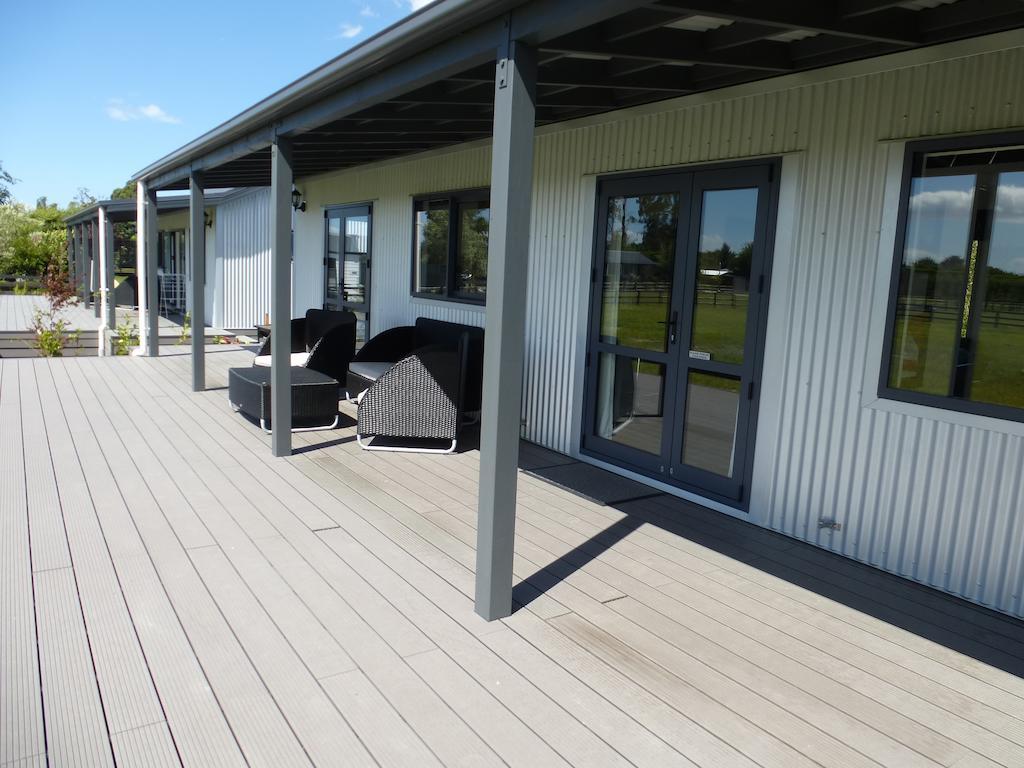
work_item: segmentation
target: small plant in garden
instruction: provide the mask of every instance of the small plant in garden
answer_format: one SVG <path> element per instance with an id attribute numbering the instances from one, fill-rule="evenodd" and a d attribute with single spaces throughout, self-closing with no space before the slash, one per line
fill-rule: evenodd
<path id="1" fill-rule="evenodd" d="M 62 356 L 64 349 L 70 345 L 77 344 L 79 336 L 78 331 L 68 332 L 69 323 L 61 316 L 66 308 L 76 305 L 78 301 L 74 286 L 69 278 L 63 260 L 58 257 L 49 263 L 42 281 L 42 289 L 47 301 L 46 309 L 38 308 L 33 312 L 33 322 L 31 329 L 36 333 L 36 345 L 42 355 L 48 357 Z"/>
<path id="2" fill-rule="evenodd" d="M 128 355 L 132 346 L 136 345 L 139 339 L 138 328 L 128 319 L 126 319 L 116 327 L 113 339 L 113 350 L 115 355 Z"/>
<path id="3" fill-rule="evenodd" d="M 27 281 L 22 280 L 18 280 L 15 284 L 13 290 L 14 295 L 24 296 L 30 293 L 29 285 Z"/>
<path id="4" fill-rule="evenodd" d="M 189 340 L 191 333 L 190 329 L 191 325 L 191 319 L 190 312 L 185 312 L 183 319 L 180 334 L 177 343 L 180 345 L 185 344 Z"/>
<path id="5" fill-rule="evenodd" d="M 218 335 L 213 336 L 212 343 L 216 345 L 224 344 L 225 342 L 224 336 Z"/>

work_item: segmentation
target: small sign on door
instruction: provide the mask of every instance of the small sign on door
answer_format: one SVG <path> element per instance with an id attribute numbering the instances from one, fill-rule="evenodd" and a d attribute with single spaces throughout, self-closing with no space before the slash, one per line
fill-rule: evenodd
<path id="1" fill-rule="evenodd" d="M 689 358 L 707 361 L 711 361 L 711 353 L 706 351 L 689 350 Z"/>

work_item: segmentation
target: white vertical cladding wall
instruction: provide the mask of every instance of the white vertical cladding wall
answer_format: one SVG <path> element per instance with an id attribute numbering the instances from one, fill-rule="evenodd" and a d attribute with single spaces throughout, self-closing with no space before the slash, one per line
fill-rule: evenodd
<path id="1" fill-rule="evenodd" d="M 985 43 L 973 41 L 701 95 L 542 131 L 536 146 L 524 403 L 524 435 L 554 449 L 571 453 L 577 442 L 582 349 L 593 242 L 595 175 L 654 167 L 796 153 L 800 161 L 786 163 L 793 209 L 779 212 L 792 226 L 787 248 L 780 240 L 774 259 L 764 380 L 776 383 L 762 395 L 749 520 L 1016 615 L 1024 615 L 1024 430 L 1002 430 L 985 419 L 948 419 L 943 411 L 908 412 L 872 407 L 863 371 L 877 365 L 882 349 L 868 340 L 880 250 L 891 258 L 892 243 L 879 243 L 886 178 L 884 141 L 1024 126 L 1024 50 L 1020 33 L 989 38 L 1007 49 L 974 55 Z M 482 314 L 464 306 L 410 299 L 412 194 L 487 184 L 487 148 L 473 147 L 306 181 L 305 192 L 312 205 L 373 201 L 373 331 L 405 323 L 420 314 L 482 324 Z M 322 283 L 322 217 L 295 235 L 310 251 L 309 268 Z M 842 531 L 819 531 L 822 516 L 842 522 Z"/>
<path id="2" fill-rule="evenodd" d="M 216 250 L 218 266 L 213 280 L 221 287 L 216 292 L 214 315 L 218 320 L 218 327 L 229 329 L 247 329 L 263 321 L 264 314 L 270 312 L 270 222 L 269 217 L 270 195 L 268 188 L 258 188 L 228 199 L 218 205 L 216 212 Z M 221 303 L 219 311 L 216 307 L 218 299 Z"/>

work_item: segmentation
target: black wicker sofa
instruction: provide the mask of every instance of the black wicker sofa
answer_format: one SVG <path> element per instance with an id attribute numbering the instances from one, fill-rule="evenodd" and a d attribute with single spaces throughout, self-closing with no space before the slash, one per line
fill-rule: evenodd
<path id="1" fill-rule="evenodd" d="M 357 352 L 350 365 L 347 383 L 350 396 L 358 399 L 357 440 L 363 449 L 451 453 L 455 450 L 458 438 L 467 417 L 480 411 L 483 362 L 483 328 L 418 317 L 415 325 L 392 328 L 372 338 Z M 373 445 L 370 439 L 375 437 L 420 441 L 445 441 L 451 444 L 440 448 L 406 445 Z"/>

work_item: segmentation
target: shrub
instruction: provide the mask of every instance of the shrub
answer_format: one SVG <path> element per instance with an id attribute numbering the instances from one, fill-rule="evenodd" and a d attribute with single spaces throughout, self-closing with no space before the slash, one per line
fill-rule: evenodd
<path id="1" fill-rule="evenodd" d="M 36 333 L 36 345 L 42 355 L 48 357 L 62 356 L 64 349 L 71 344 L 77 344 L 79 335 L 77 331 L 68 332 L 68 323 L 61 315 L 65 309 L 76 304 L 78 299 L 62 258 L 51 259 L 42 279 L 42 289 L 47 301 L 47 309 L 35 309 L 31 329 Z"/>
<path id="2" fill-rule="evenodd" d="M 138 342 L 139 336 L 137 327 L 127 318 L 122 323 L 117 326 L 113 341 L 113 351 L 115 355 L 128 355 L 132 346 L 135 346 Z"/>

